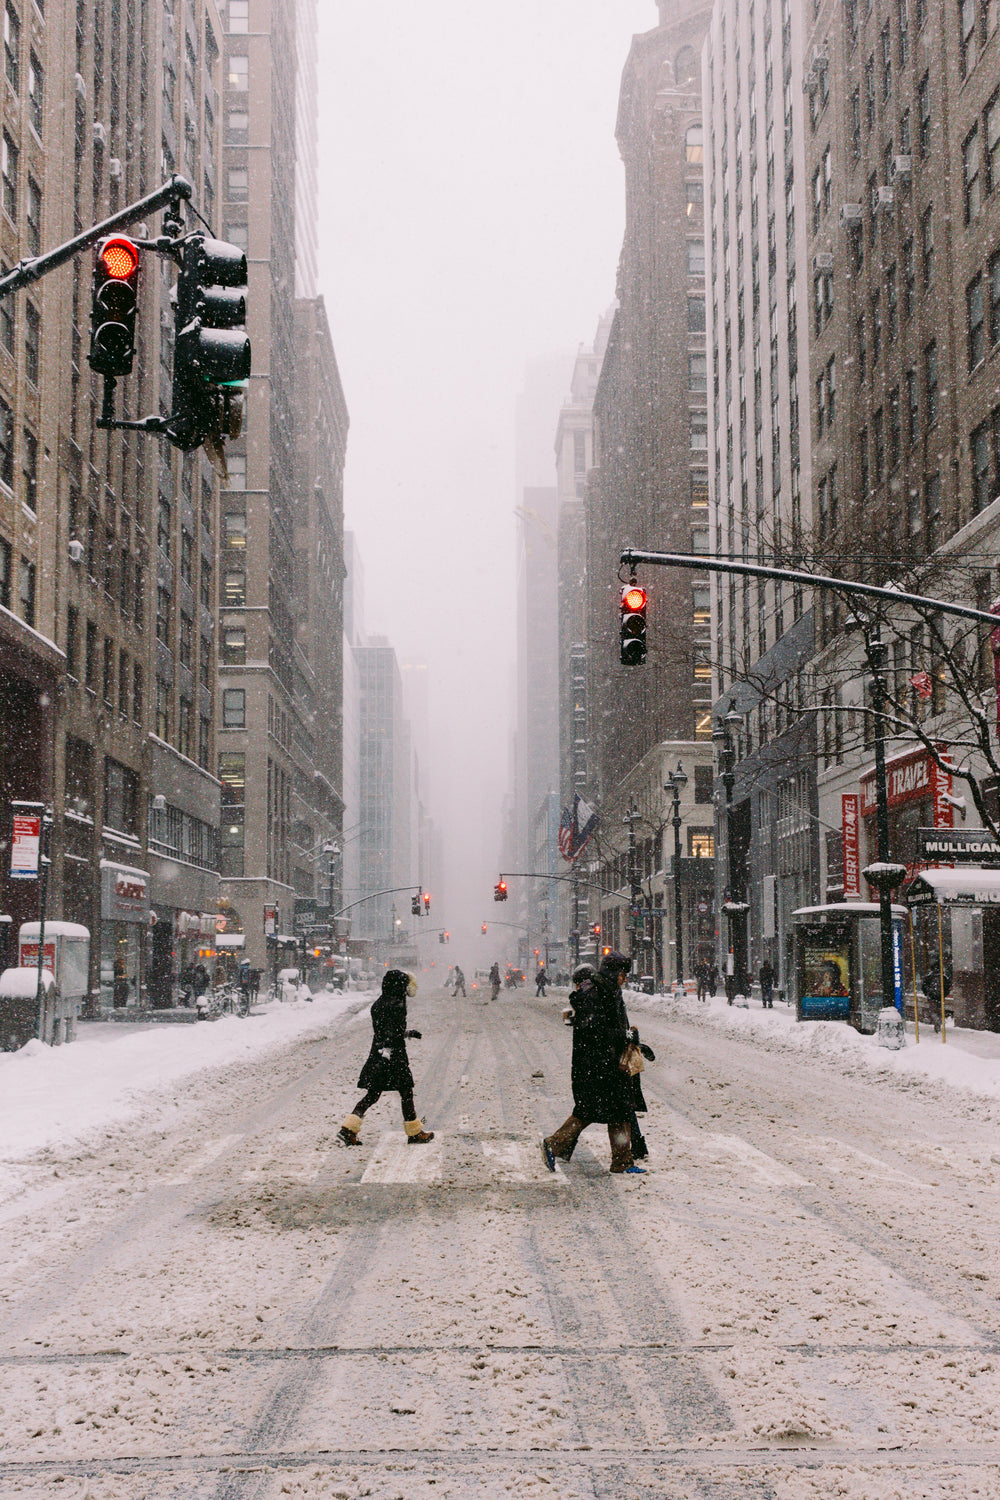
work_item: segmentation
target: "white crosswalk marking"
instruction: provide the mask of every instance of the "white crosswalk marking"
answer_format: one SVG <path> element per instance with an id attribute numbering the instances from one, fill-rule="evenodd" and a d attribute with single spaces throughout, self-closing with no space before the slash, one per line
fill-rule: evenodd
<path id="1" fill-rule="evenodd" d="M 436 1132 L 434 1141 L 417 1146 L 410 1146 L 405 1136 L 399 1133 L 383 1134 L 376 1146 L 361 1179 L 361 1183 L 390 1183 L 431 1182 L 440 1179 L 443 1157 L 444 1138 L 440 1132 Z"/>

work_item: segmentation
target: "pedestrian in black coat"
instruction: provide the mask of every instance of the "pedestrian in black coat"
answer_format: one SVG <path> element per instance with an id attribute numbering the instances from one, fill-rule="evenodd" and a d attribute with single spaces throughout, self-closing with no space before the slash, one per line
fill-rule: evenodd
<path id="1" fill-rule="evenodd" d="M 373 1038 L 371 1047 L 358 1079 L 358 1086 L 367 1090 L 364 1096 L 345 1119 L 337 1134 L 345 1145 L 359 1145 L 359 1135 L 365 1112 L 387 1091 L 399 1092 L 406 1135 L 409 1144 L 420 1144 L 433 1140 L 433 1132 L 425 1131 L 415 1111 L 413 1095 L 414 1084 L 406 1047 L 406 1039 L 421 1039 L 419 1030 L 407 1029 L 407 997 L 416 993 L 416 980 L 401 970 L 389 969 L 384 976 L 380 995 L 371 1008 Z"/>
<path id="2" fill-rule="evenodd" d="M 561 1127 L 541 1142 L 547 1167 L 554 1171 L 556 1157 L 569 1161 L 581 1132 L 591 1123 L 606 1123 L 611 1147 L 611 1173 L 642 1172 L 633 1162 L 629 1119 L 634 1107 L 633 1079 L 621 1070 L 620 1061 L 630 1036 L 620 988 L 631 962 L 621 954 L 606 955 L 598 974 L 587 964 L 573 973 L 575 987 L 571 994 L 573 1041 L 571 1076 L 574 1110 Z"/>

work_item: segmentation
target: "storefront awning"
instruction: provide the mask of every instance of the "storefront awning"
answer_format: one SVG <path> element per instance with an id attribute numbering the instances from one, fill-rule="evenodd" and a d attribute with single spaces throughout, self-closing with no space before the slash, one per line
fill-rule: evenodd
<path id="1" fill-rule="evenodd" d="M 233 949 L 245 947 L 246 939 L 245 934 L 221 934 L 216 937 L 216 947 Z"/>
<path id="2" fill-rule="evenodd" d="M 911 905 L 931 904 L 973 906 L 1000 905 L 1000 870 L 970 866 L 956 869 L 945 868 L 925 870 L 911 882 L 906 892 L 906 900 Z"/>

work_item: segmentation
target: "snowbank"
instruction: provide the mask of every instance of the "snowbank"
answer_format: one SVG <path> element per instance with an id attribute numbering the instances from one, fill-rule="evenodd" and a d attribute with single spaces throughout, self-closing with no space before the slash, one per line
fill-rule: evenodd
<path id="1" fill-rule="evenodd" d="M 311 999 L 259 1007 L 246 1019 L 228 1015 L 217 1021 L 183 1025 L 152 1024 L 133 1028 L 126 1023 L 82 1024 L 75 1042 L 53 1049 L 34 1039 L 17 1052 L 0 1054 L 0 1161 L 18 1160 L 35 1151 L 79 1139 L 95 1129 L 139 1116 L 152 1094 L 204 1069 L 216 1069 L 281 1047 L 311 1032 L 321 1031 L 338 1018 L 368 1006 L 375 994 L 321 991 Z"/>
<path id="2" fill-rule="evenodd" d="M 904 1049 L 892 1052 L 877 1043 L 875 1036 L 863 1036 L 847 1023 L 816 1021 L 796 1022 L 793 1008 L 780 1003 L 766 1011 L 754 1000 L 748 1008 L 730 1007 L 722 995 L 700 1003 L 695 997 L 651 996 L 627 989 L 625 998 L 630 1015 L 643 1011 L 714 1028 L 733 1038 L 744 1038 L 771 1051 L 826 1059 L 845 1075 L 878 1075 L 895 1080 L 901 1088 L 922 1078 L 993 1099 L 1000 1099 L 1000 1035 L 948 1027 L 945 1042 L 929 1027 L 921 1026 L 919 1044 L 915 1043 L 911 1024 Z"/>

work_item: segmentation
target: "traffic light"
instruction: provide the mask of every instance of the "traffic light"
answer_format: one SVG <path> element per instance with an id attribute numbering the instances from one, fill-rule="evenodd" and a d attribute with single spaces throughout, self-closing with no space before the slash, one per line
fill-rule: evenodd
<path id="1" fill-rule="evenodd" d="M 443 945 L 446 940 L 446 936 L 443 931 L 438 933 L 439 940 L 439 944 Z"/>
<path id="2" fill-rule="evenodd" d="M 427 916 L 430 912 L 431 897 L 429 893 L 423 893 L 423 899 L 424 911 Z"/>
<path id="3" fill-rule="evenodd" d="M 180 274 L 176 286 L 174 367 L 169 439 L 184 451 L 197 447 L 213 434 L 217 440 L 238 437 L 242 425 L 243 387 L 251 372 L 251 345 L 243 325 L 246 320 L 247 259 L 238 246 L 211 238 L 200 232 L 188 236 L 183 243 Z"/>
<path id="4" fill-rule="evenodd" d="M 646 591 L 634 581 L 622 588 L 620 607 L 620 660 L 624 666 L 642 665 L 646 659 L 646 621 L 647 599 Z"/>
<path id="5" fill-rule="evenodd" d="M 485 922 L 481 924 L 481 929 L 482 935 L 486 935 L 488 930 L 487 922 L 486 924 Z"/>
<path id="6" fill-rule="evenodd" d="M 507 884 L 502 879 L 495 885 L 494 892 L 494 901 L 499 902 L 507 900 Z"/>
<path id="7" fill-rule="evenodd" d="M 450 931 L 446 930 L 443 935 L 443 939 L 446 944 L 450 942 Z"/>
<path id="8" fill-rule="evenodd" d="M 135 351 L 135 331 L 140 273 L 140 257 L 138 247 L 124 236 L 113 236 L 99 242 L 94 265 L 91 316 L 91 339 L 88 361 L 94 371 L 105 376 L 120 377 L 131 373 Z"/>
<path id="9" fill-rule="evenodd" d="M 600 924 L 591 924 L 589 929 L 591 937 L 599 937 L 601 932 L 601 928 Z"/>
<path id="10" fill-rule="evenodd" d="M 420 895 L 413 895 L 411 898 L 411 914 L 419 917 L 421 913 Z"/>

